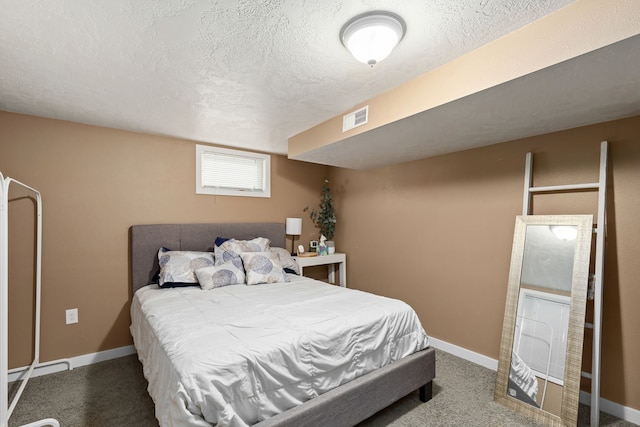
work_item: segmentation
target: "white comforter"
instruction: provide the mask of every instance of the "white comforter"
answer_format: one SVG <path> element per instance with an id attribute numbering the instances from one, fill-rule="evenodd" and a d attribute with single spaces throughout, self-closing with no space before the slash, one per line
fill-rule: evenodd
<path id="1" fill-rule="evenodd" d="M 148 389 L 156 404 L 156 415 L 162 426 L 241 426 L 250 425 L 275 415 L 355 378 L 427 347 L 428 339 L 414 311 L 403 302 L 291 275 L 292 282 L 252 286 L 238 285 L 204 291 L 199 288 L 160 289 L 155 286 L 144 287 L 135 294 L 131 309 L 132 319 L 131 333 L 149 385 Z"/>
<path id="2" fill-rule="evenodd" d="M 535 402 L 537 398 L 538 386 L 538 381 L 534 373 L 531 369 L 520 357 L 515 351 L 512 351 L 511 366 L 509 375 L 509 379 L 512 381 Z"/>

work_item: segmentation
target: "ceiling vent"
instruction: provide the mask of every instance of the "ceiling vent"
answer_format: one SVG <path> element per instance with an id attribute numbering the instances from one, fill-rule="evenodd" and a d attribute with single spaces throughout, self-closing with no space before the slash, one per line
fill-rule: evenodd
<path id="1" fill-rule="evenodd" d="M 350 130 L 362 125 L 366 124 L 368 121 L 368 105 L 349 114 L 343 116 L 343 132 Z"/>

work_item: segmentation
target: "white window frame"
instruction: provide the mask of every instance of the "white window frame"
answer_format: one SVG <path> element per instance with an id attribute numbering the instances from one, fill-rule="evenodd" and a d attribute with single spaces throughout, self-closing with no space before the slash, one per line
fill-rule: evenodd
<path id="1" fill-rule="evenodd" d="M 202 145 L 196 144 L 196 193 L 199 194 L 252 197 L 261 197 L 270 198 L 270 193 L 271 173 L 270 162 L 271 158 L 270 155 L 240 150 L 229 149 L 206 145 Z M 229 156 L 236 156 L 240 158 L 249 158 L 263 161 L 263 189 L 255 191 L 220 187 L 204 186 L 202 180 L 202 160 L 205 153 L 221 154 Z"/>

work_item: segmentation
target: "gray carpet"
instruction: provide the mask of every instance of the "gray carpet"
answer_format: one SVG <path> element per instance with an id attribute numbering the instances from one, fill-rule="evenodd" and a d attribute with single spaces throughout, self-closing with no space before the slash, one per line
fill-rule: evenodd
<path id="1" fill-rule="evenodd" d="M 154 405 L 146 390 L 147 383 L 142 374 L 142 367 L 134 355 L 33 379 L 29 382 L 9 422 L 10 427 L 18 426 L 45 418 L 55 418 L 65 427 L 93 427 L 112 426 L 159 427 L 154 415 Z M 495 372 L 441 351 L 437 351 L 436 367 L 437 375 L 433 388 L 433 399 L 423 405 L 415 392 L 360 424 L 359 427 L 391 426 L 395 427 L 432 426 L 534 426 L 538 425 L 492 400 L 495 377 Z M 600 426 L 628 427 L 636 425 L 601 413 Z M 589 407 L 580 405 L 579 425 L 589 425 Z M 18 383 L 9 383 L 10 398 L 17 392 Z"/>

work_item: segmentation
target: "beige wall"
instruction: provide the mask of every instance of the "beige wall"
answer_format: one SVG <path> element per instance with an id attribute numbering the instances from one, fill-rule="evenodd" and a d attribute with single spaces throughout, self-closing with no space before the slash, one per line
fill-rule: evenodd
<path id="1" fill-rule="evenodd" d="M 194 142 L 146 135 L 0 112 L 0 171 L 40 189 L 44 196 L 43 361 L 129 345 L 129 301 L 128 226 L 138 223 L 232 221 L 283 221 L 287 215 L 304 218 L 302 243 L 317 236 L 302 207 L 317 204 L 322 177 L 329 172 L 338 215 L 336 242 L 338 250 L 347 252 L 349 286 L 405 300 L 414 307 L 431 336 L 496 359 L 498 354 L 515 216 L 521 212 L 525 152 L 534 151 L 536 185 L 597 180 L 600 140 L 610 140 L 611 173 L 605 289 L 602 387 L 603 397 L 640 410 L 640 368 L 636 362 L 640 349 L 640 287 L 636 281 L 640 274 L 640 147 L 640 117 L 452 154 L 370 171 L 350 171 L 290 161 L 280 156 L 273 156 L 272 199 L 198 196 L 194 189 Z M 20 313 L 19 307 L 30 306 L 32 295 L 17 286 L 31 286 L 31 268 L 33 204 L 28 198 L 12 201 L 11 260 L 11 367 L 30 362 L 30 342 L 23 337 L 31 328 L 30 314 Z M 535 213 L 595 213 L 595 197 L 583 194 L 577 197 L 536 196 Z M 80 324 L 65 326 L 64 309 L 79 307 Z"/>
<path id="2" fill-rule="evenodd" d="M 493 358 L 498 358 L 515 216 L 521 214 L 525 155 L 529 151 L 534 152 L 535 186 L 598 181 L 600 141 L 610 141 L 610 190 L 605 272 L 602 386 L 602 397 L 640 410 L 640 366 L 637 362 L 640 351 L 640 287 L 637 280 L 640 275 L 640 123 L 640 117 L 628 119 L 496 145 L 369 171 L 332 169 L 331 176 L 338 214 L 336 245 L 349 254 L 348 280 L 350 287 L 403 299 L 415 308 L 430 336 Z M 596 213 L 595 194 L 535 196 L 534 214 L 570 213 Z"/>
<path id="3" fill-rule="evenodd" d="M 272 198 L 206 196 L 195 194 L 195 142 L 115 130 L 15 114 L 0 112 L 0 171 L 37 189 L 42 193 L 44 211 L 43 288 L 41 361 L 86 354 L 132 344 L 129 332 L 129 273 L 128 232 L 130 225 L 139 223 L 284 221 L 287 216 L 303 217 L 303 240 L 315 237 L 316 232 L 303 208 L 319 202 L 320 189 L 328 167 L 288 160 L 283 156 L 272 156 Z M 11 197 L 16 199 L 10 206 L 10 367 L 22 366 L 32 361 L 32 331 L 33 237 L 34 203 L 12 190 Z M 79 308 L 79 321 L 76 325 L 65 325 L 65 310 L 69 308 Z"/>

